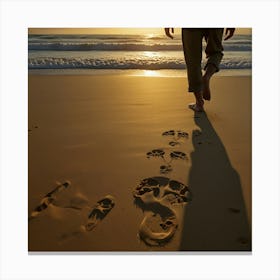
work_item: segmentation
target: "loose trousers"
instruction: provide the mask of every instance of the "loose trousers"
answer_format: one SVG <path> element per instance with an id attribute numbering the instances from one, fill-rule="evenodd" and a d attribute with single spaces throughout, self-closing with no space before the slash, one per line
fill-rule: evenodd
<path id="1" fill-rule="evenodd" d="M 189 92 L 200 92 L 202 89 L 202 71 L 201 67 L 202 55 L 202 45 L 203 37 L 206 41 L 206 47 L 205 51 L 207 60 L 204 70 L 206 70 L 209 64 L 211 64 L 215 66 L 217 73 L 219 70 L 219 66 L 223 56 L 223 48 L 222 44 L 223 32 L 224 28 L 182 28 L 182 40 L 185 60 L 187 68 L 188 79 L 189 87 Z"/>

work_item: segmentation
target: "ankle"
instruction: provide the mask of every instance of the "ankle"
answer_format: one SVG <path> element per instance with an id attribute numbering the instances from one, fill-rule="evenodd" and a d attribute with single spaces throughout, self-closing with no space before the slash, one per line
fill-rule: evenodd
<path id="1" fill-rule="evenodd" d="M 200 102 L 196 101 L 196 105 L 200 108 L 203 108 L 204 104 L 204 101 Z"/>
<path id="2" fill-rule="evenodd" d="M 198 93 L 194 93 L 196 102 L 197 105 L 201 107 L 204 105 L 204 101 L 202 95 L 202 93 L 200 92 L 196 92 Z"/>

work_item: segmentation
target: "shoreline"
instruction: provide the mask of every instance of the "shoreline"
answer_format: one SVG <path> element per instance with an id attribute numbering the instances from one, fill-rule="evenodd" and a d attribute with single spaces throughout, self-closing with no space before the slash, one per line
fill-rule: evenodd
<path id="1" fill-rule="evenodd" d="M 166 69 L 157 70 L 123 69 L 63 69 L 29 69 L 28 72 L 29 75 L 85 75 L 116 76 L 114 75 L 121 76 L 128 76 L 151 77 L 157 77 L 174 78 L 182 77 L 186 78 L 187 74 L 186 68 L 180 70 L 176 69 L 172 70 Z M 214 76 L 252 76 L 252 69 L 222 69 Z"/>

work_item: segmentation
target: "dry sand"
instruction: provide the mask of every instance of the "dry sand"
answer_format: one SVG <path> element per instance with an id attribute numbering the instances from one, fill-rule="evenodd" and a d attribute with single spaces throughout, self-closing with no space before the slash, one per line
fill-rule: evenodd
<path id="1" fill-rule="evenodd" d="M 29 172 L 28 181 L 29 251 L 195 251 L 199 250 L 251 251 L 251 77 L 215 77 L 212 82 L 212 101 L 206 103 L 206 113 L 195 113 L 187 108 L 187 104 L 193 101 L 193 95 L 186 93 L 187 83 L 185 78 L 113 76 L 53 75 L 29 75 L 29 137 L 28 157 Z M 189 137 L 178 138 L 178 131 L 187 132 Z M 161 134 L 174 129 L 175 137 Z M 165 166 L 166 174 L 160 173 L 160 166 Z M 179 142 L 174 147 L 170 141 Z M 182 152 L 176 154 L 170 155 L 173 151 Z M 109 195 L 106 200 L 99 201 Z"/>

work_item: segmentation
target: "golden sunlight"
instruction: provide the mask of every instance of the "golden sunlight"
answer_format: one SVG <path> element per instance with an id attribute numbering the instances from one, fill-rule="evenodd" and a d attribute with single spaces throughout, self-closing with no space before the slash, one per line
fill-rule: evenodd
<path id="1" fill-rule="evenodd" d="M 159 77 L 160 75 L 161 74 L 157 71 L 153 70 L 143 70 L 143 76 L 148 77 Z"/>
<path id="2" fill-rule="evenodd" d="M 150 33 L 152 34 L 147 34 L 146 37 L 147 39 L 151 39 L 157 36 L 156 34 Z"/>

